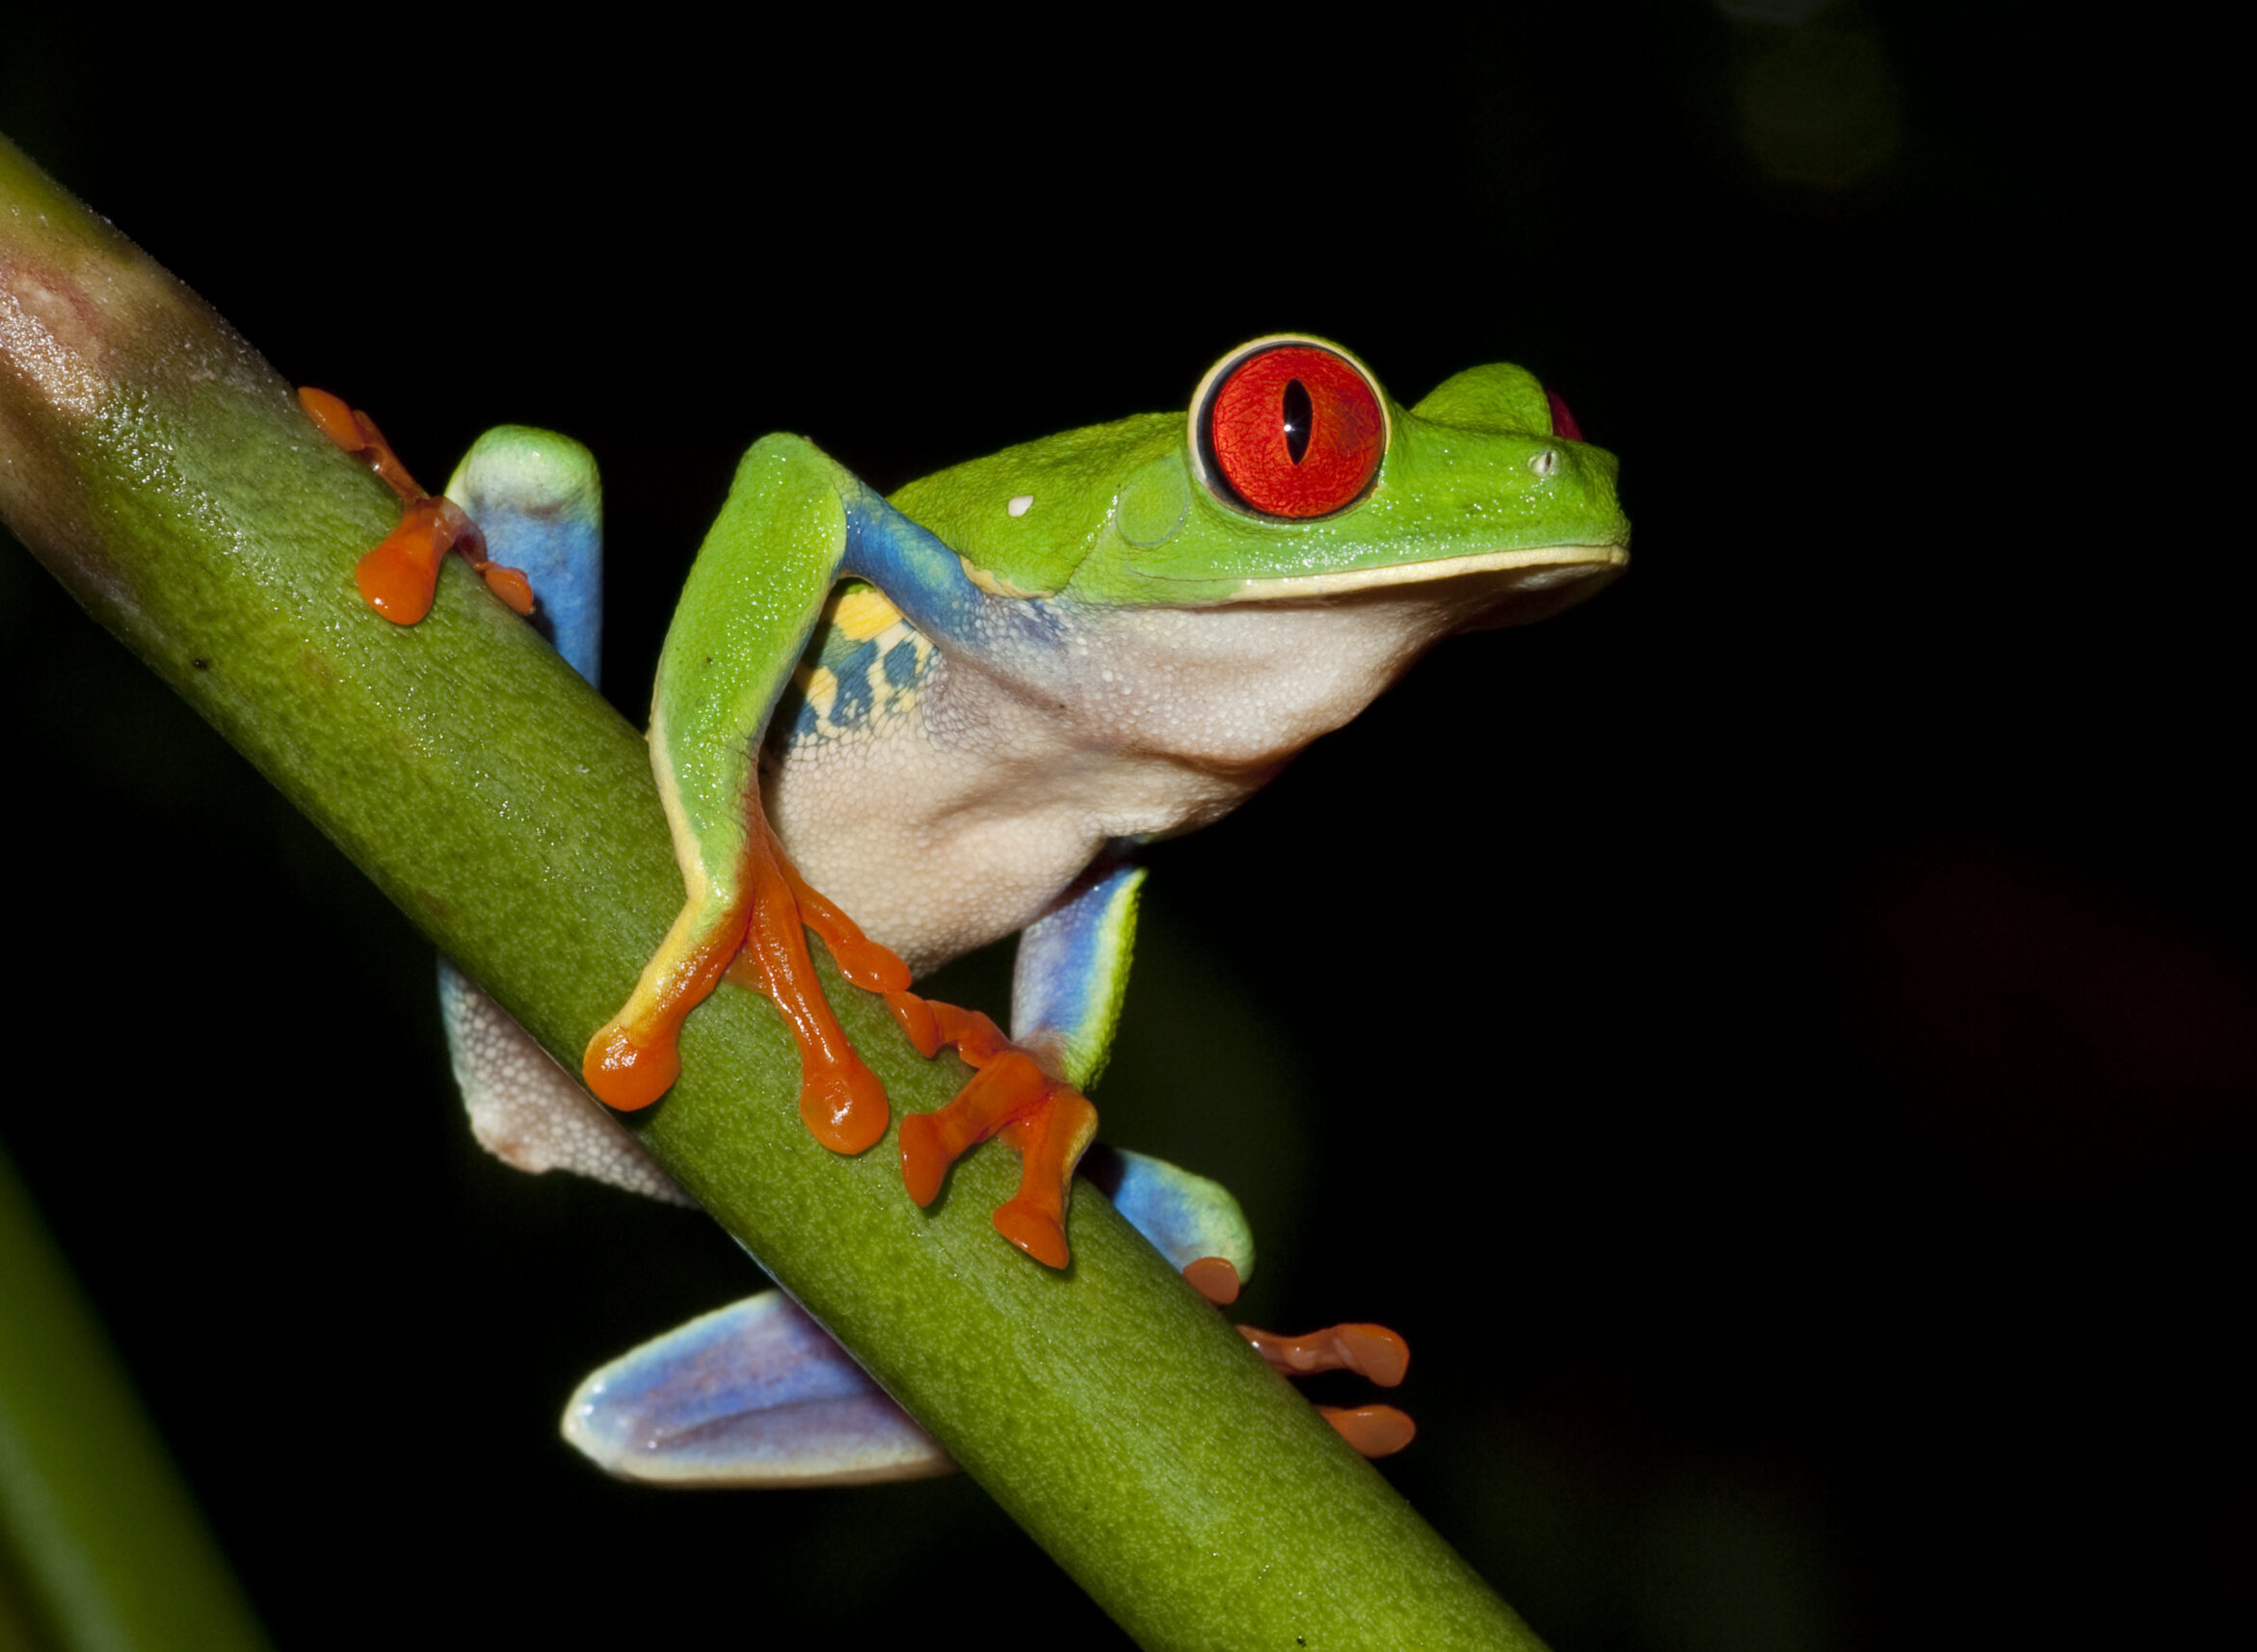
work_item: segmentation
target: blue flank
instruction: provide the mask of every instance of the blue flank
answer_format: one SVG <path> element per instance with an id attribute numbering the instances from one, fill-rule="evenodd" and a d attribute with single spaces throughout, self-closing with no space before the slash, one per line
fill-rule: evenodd
<path id="1" fill-rule="evenodd" d="M 870 670 L 878 661 L 877 650 L 871 641 L 855 645 L 836 674 L 837 686 L 832 720 L 838 724 L 857 726 L 868 720 L 875 705 Z"/>
<path id="2" fill-rule="evenodd" d="M 925 527 L 900 513 L 872 490 L 841 469 L 842 500 L 848 530 L 842 572 L 866 580 L 886 595 L 932 645 L 994 658 L 1008 653 L 1036 675 L 1046 663 L 1064 668 L 1065 608 L 1048 600 L 994 597 L 971 581 L 958 553 Z"/>
<path id="3" fill-rule="evenodd" d="M 789 743 L 795 747 L 869 733 L 913 708 L 933 667 L 931 642 L 903 615 L 876 636 L 854 637 L 836 619 L 837 606 L 852 594 L 872 590 L 863 580 L 848 579 L 836 586 L 815 627 L 812 642 L 780 699 L 772 720 L 790 729 Z M 812 691 L 818 673 L 828 673 L 832 684 L 827 701 Z"/>
<path id="4" fill-rule="evenodd" d="M 920 684 L 928 669 L 928 655 L 920 652 L 914 640 L 905 639 L 891 646 L 882 657 L 882 668 L 889 686 L 903 691 L 913 690 Z"/>
<path id="5" fill-rule="evenodd" d="M 793 747 L 808 745 L 825 737 L 826 731 L 815 706 L 806 699 L 796 682 L 787 686 L 779 704 L 778 717 L 789 716 L 792 725 L 788 744 Z"/>

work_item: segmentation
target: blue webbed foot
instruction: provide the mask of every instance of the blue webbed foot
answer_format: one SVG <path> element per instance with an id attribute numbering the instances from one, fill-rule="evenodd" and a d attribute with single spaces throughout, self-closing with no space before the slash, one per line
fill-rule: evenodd
<path id="1" fill-rule="evenodd" d="M 574 1392 L 562 1426 L 568 1441 L 609 1473 L 626 1479 L 675 1485 L 759 1487 L 839 1485 L 948 1474 L 956 1465 L 805 1312 L 780 1292 L 769 1291 L 697 1319 L 597 1370 Z"/>

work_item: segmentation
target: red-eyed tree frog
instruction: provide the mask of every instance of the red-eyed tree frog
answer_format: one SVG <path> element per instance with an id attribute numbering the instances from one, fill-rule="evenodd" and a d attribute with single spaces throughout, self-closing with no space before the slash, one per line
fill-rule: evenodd
<path id="1" fill-rule="evenodd" d="M 1207 372 L 1183 413 L 1146 414 L 1018 446 L 879 495 L 801 437 L 770 436 L 751 448 L 691 573 L 664 646 L 650 732 L 653 767 L 686 886 L 683 909 L 618 1015 L 591 1036 L 580 1079 L 610 1108 L 648 1106 L 673 1082 L 677 1027 L 727 973 L 774 1000 L 802 1051 L 801 1117 L 826 1147 L 856 1154 L 878 1144 L 891 1121 L 883 1090 L 838 1029 L 808 957 L 810 929 L 928 1056 L 952 1044 L 976 1071 L 952 1104 L 902 1119 L 897 1138 L 908 1194 L 929 1204 L 957 1156 L 997 1133 L 1022 1156 L 1022 1184 L 994 1225 L 1040 1264 L 1066 1266 L 1065 1196 L 1097 1124 L 1084 1092 L 1103 1067 L 1126 985 L 1139 884 L 1135 846 L 1210 821 L 1240 803 L 1312 738 L 1349 720 L 1442 635 L 1536 620 L 1590 596 L 1628 562 L 1612 456 L 1584 442 L 1563 404 L 1524 368 L 1500 363 L 1460 372 L 1407 411 L 1343 348 L 1311 336 L 1275 334 L 1236 348 Z M 796 1307 L 771 1292 L 696 1321 L 597 1373 L 573 1399 L 567 1434 L 611 1471 L 641 1479 L 758 1484 L 853 1481 L 940 1471 L 947 1460 Z M 552 638 L 584 676 L 596 673 L 599 501 L 593 460 L 566 439 L 512 428 L 483 437 L 438 499 L 422 495 L 364 415 L 311 390 L 306 408 L 333 440 L 366 456 L 407 501 L 402 527 L 362 561 L 360 588 L 380 613 L 412 625 L 428 606 L 438 559 L 457 546 L 520 613 L 536 593 Z M 659 1196 L 682 1197 L 626 1132 L 473 986 L 442 969 L 442 996 L 456 1069 L 482 1142 L 522 1168 L 571 1168 Z M 1225 1189 L 1160 1161 L 1122 1153 L 1103 1179 L 1122 1211 L 1209 1295 L 1227 1302 L 1253 1263 L 1243 1218 Z M 983 1016 L 916 997 L 914 976 L 1017 932 L 1010 1036 Z M 1376 1327 L 1348 1326 L 1297 1342 L 1246 1332 L 1281 1370 L 1357 1368 L 1384 1382 L 1400 1376 L 1401 1344 Z M 1390 1449 L 1399 1412 L 1334 1421 L 1365 1449 Z"/>

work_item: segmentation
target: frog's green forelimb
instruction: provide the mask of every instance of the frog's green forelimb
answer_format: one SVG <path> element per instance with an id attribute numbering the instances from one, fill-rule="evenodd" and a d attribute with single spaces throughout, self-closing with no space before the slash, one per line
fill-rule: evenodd
<path id="1" fill-rule="evenodd" d="M 656 1101 L 678 1076 L 677 1033 L 684 1017 L 707 996 L 742 951 L 746 978 L 775 1003 L 795 1034 L 802 1059 L 801 1115 L 820 1142 L 837 1152 L 860 1153 L 883 1136 L 890 1115 L 883 1090 L 836 1023 L 814 976 L 802 917 L 760 801 L 758 742 L 846 560 L 846 518 L 829 460 L 798 438 L 769 437 L 745 455 L 727 503 L 695 563 L 665 647 L 650 733 L 653 767 L 685 885 L 686 901 L 622 1010 L 592 1037 L 582 1068 L 589 1088 L 612 1106 L 633 1110 Z M 878 990 L 906 989 L 909 974 L 895 960 Z"/>
<path id="2" fill-rule="evenodd" d="M 913 997 L 908 968 L 798 877 L 769 825 L 761 795 L 760 754 L 763 738 L 837 582 L 895 571 L 904 558 L 934 560 L 938 546 L 803 438 L 771 435 L 753 446 L 692 570 L 665 646 L 650 733 L 653 768 L 685 884 L 685 904 L 621 1011 L 592 1037 L 582 1066 L 587 1086 L 608 1105 L 629 1110 L 654 1103 L 678 1076 L 677 1037 L 684 1018 L 729 973 L 773 1000 L 793 1031 L 802 1057 L 801 1117 L 819 1142 L 838 1153 L 859 1154 L 883 1137 L 890 1117 L 884 1091 L 839 1027 L 815 975 L 805 934 L 813 927 L 852 983 L 885 995 L 897 1023 L 926 1055 L 953 1043 L 977 1072 L 951 1106 L 902 1132 L 904 1179 L 919 1204 L 930 1203 L 956 1156 L 999 1132 L 1023 1158 L 1022 1186 L 995 1215 L 998 1232 L 1049 1266 L 1068 1264 L 1063 1212 L 1074 1166 L 1095 1133 L 1096 1111 L 1074 1084 L 978 1019 Z M 959 576 L 959 600 L 988 602 Z"/>

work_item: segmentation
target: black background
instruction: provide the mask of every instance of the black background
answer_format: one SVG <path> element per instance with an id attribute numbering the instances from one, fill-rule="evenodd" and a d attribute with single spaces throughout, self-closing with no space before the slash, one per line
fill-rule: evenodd
<path id="1" fill-rule="evenodd" d="M 1179 13 L 1097 17 L 1086 40 L 761 15 L 715 34 L 627 24 L 522 40 L 396 15 L 322 17 L 287 39 L 129 36 L 94 12 L 24 22 L 0 58 L 0 128 L 217 305 L 282 371 L 367 407 L 427 480 L 492 421 L 548 423 L 588 440 L 607 472 L 611 695 L 637 721 L 673 593 L 741 448 L 767 429 L 803 431 L 881 488 L 1015 440 L 1182 401 L 1214 356 L 1260 332 L 1308 329 L 1353 347 L 1407 404 L 1462 365 L 1530 363 L 1621 458 L 1636 566 L 1596 604 L 1537 628 L 1458 641 L 1228 822 L 1157 849 L 1123 1053 L 1100 1094 L 1109 1136 L 1217 1174 L 1242 1193 L 1264 1249 L 1246 1317 L 1284 1326 L 1379 1318 L 1410 1336 L 1419 1441 L 1387 1474 L 1561 1650 L 2195 1642 L 2250 1624 L 2257 1518 L 2241 1357 L 2257 1032 L 2241 707 L 2249 577 L 2216 460 L 2168 406 L 2186 320 L 2145 281 L 2173 226 L 2128 160 L 2111 39 L 2064 7 L 1866 4 L 1776 22 L 1659 0 L 1426 20 L 1409 9 L 1228 35 Z M 281 1645 L 498 1634 L 574 1646 L 709 1634 L 895 1646 L 959 1620 L 1096 1645 L 1118 1633 L 967 1482 L 787 1496 L 666 1495 L 605 1482 L 554 1440 L 555 1412 L 586 1368 L 757 1281 L 703 1219 L 485 1161 L 450 1100 L 424 945 L 333 852 L 13 547 L 0 565 L 0 674 L 13 734 L 17 1079 L 0 1125 Z M 1005 959 L 954 977 L 995 995 Z"/>

